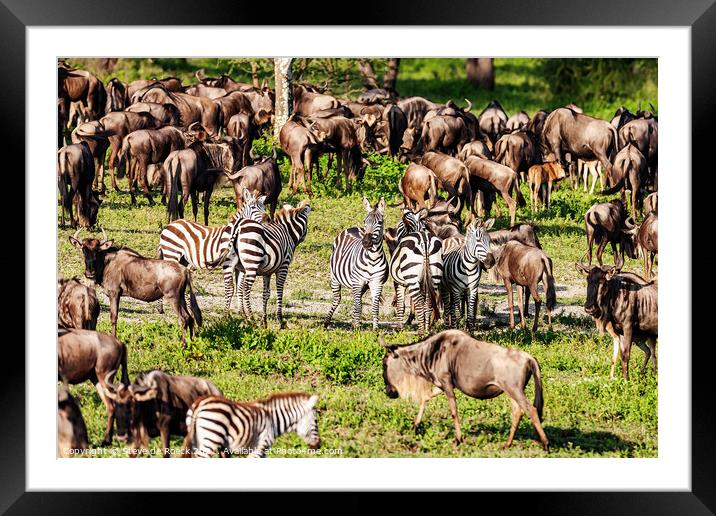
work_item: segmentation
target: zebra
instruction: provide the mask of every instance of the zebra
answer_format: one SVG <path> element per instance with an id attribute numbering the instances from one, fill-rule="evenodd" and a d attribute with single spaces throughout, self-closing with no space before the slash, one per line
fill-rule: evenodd
<path id="1" fill-rule="evenodd" d="M 285 204 L 276 214 L 274 221 L 264 224 L 265 250 L 266 259 L 256 273 L 263 278 L 263 325 L 267 326 L 267 307 L 270 294 L 271 275 L 276 275 L 277 306 L 277 318 L 281 328 L 286 327 L 283 318 L 283 295 L 285 282 L 296 247 L 305 239 L 307 232 L 308 219 L 311 209 L 305 200 L 295 208 L 289 204 Z M 244 273 L 240 263 L 237 267 L 238 273 L 237 284 L 242 284 Z"/>
<path id="2" fill-rule="evenodd" d="M 264 457 L 276 438 L 285 433 L 296 432 L 312 450 L 321 447 L 315 407 L 319 397 L 303 392 L 275 393 L 266 399 L 249 402 L 236 402 L 220 396 L 208 396 L 197 399 L 186 414 L 187 434 L 183 444 L 184 456 L 210 457 L 218 453 L 223 457 L 233 454 L 242 454 L 254 458 Z"/>
<path id="3" fill-rule="evenodd" d="M 418 318 L 419 332 L 425 335 L 429 328 L 431 311 L 437 307 L 436 291 L 440 289 L 443 271 L 442 241 L 424 229 L 419 231 L 410 233 L 403 237 L 393 254 L 390 266 L 390 273 L 396 285 L 396 294 L 397 300 L 396 309 L 399 326 L 402 329 L 406 289 L 415 304 Z"/>
<path id="4" fill-rule="evenodd" d="M 161 232 L 158 253 L 160 259 L 175 261 L 186 266 L 191 269 L 213 269 L 232 259 L 234 252 L 231 242 L 245 231 L 244 221 L 260 222 L 265 212 L 264 204 L 265 196 L 256 197 L 244 189 L 244 201 L 241 208 L 231 217 L 227 224 L 215 227 L 210 227 L 184 219 L 177 220 L 167 225 Z M 161 298 L 157 305 L 159 312 L 163 311 Z"/>
<path id="5" fill-rule="evenodd" d="M 353 296 L 353 304 L 352 327 L 358 328 L 361 318 L 361 299 L 366 290 L 370 288 L 372 299 L 371 309 L 373 329 L 377 331 L 380 300 L 383 286 L 388 276 L 388 264 L 383 247 L 383 221 L 386 202 L 383 197 L 373 208 L 368 199 L 364 197 L 363 204 L 367 214 L 364 220 L 364 228 L 351 227 L 340 233 L 335 239 L 330 260 L 330 279 L 333 301 L 323 325 L 328 326 L 341 298 L 341 286 L 351 289 Z"/>
<path id="6" fill-rule="evenodd" d="M 487 221 L 475 220 L 469 225 L 462 245 L 452 246 L 448 249 L 444 245 L 443 256 L 443 280 L 441 284 L 441 294 L 444 305 L 444 316 L 446 326 L 450 328 L 456 325 L 462 311 L 460 307 L 463 295 L 467 293 L 467 309 L 466 322 L 468 331 L 472 331 L 476 324 L 476 310 L 478 299 L 478 287 L 483 267 L 481 262 L 485 260 L 490 250 L 490 238 L 488 231 L 494 223 L 494 218 Z"/>

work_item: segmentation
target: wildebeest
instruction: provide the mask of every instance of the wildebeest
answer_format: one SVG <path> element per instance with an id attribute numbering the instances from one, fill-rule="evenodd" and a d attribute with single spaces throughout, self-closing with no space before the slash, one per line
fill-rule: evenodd
<path id="1" fill-rule="evenodd" d="M 552 330 L 551 313 L 556 304 L 556 297 L 552 261 L 542 250 L 535 247 L 525 245 L 514 240 L 506 243 L 496 254 L 495 272 L 498 277 L 503 280 L 507 293 L 510 328 L 514 328 L 514 313 L 512 286 L 513 282 L 518 286 L 520 321 L 522 329 L 526 326 L 525 317 L 529 315 L 528 310 L 530 292 L 535 301 L 535 316 L 532 331 L 537 332 L 541 302 L 541 298 L 538 291 L 538 285 L 541 280 L 544 286 L 549 329 Z"/>
<path id="2" fill-rule="evenodd" d="M 530 117 L 525 111 L 520 111 L 510 116 L 505 125 L 505 129 L 511 131 L 522 129 L 528 125 L 530 121 Z"/>
<path id="3" fill-rule="evenodd" d="M 422 341 L 405 346 L 386 345 L 381 335 L 380 342 L 387 349 L 383 361 L 383 374 L 387 397 L 392 398 L 400 397 L 413 399 L 421 405 L 413 426 L 417 430 L 422 418 L 426 402 L 443 391 L 446 395 L 454 423 L 456 435 L 455 443 L 463 442 L 454 389 L 456 388 L 468 396 L 479 399 L 491 399 L 504 392 L 510 397 L 512 404 L 512 422 L 506 447 L 512 444 L 522 413 L 527 414 L 540 438 L 544 451 L 548 450 L 549 443 L 541 424 L 543 405 L 543 393 L 540 367 L 536 359 L 527 353 L 515 348 L 507 348 L 474 339 L 464 332 L 457 330 L 445 330 Z M 531 376 L 534 376 L 535 391 L 534 406 L 527 400 L 524 389 Z"/>
<path id="4" fill-rule="evenodd" d="M 524 129 L 534 134 L 537 139 L 541 141 L 541 135 L 543 131 L 545 121 L 549 113 L 543 110 L 539 110 L 541 111 L 536 112 L 525 127 Z"/>
<path id="5" fill-rule="evenodd" d="M 480 140 L 474 140 L 474 141 L 466 143 L 458 154 L 458 158 L 464 162 L 469 156 L 475 156 L 480 158 L 492 160 L 493 158 L 493 154 L 485 143 Z"/>
<path id="6" fill-rule="evenodd" d="M 630 142 L 616 155 L 611 175 L 607 173 L 607 183 L 613 186 L 601 192 L 604 195 L 610 195 L 621 191 L 624 198 L 624 190 L 631 190 L 631 210 L 632 216 L 635 220 L 637 216 L 637 211 L 641 211 L 642 197 L 640 191 L 646 181 L 648 173 L 648 165 L 646 160 L 637 147 Z"/>
<path id="7" fill-rule="evenodd" d="M 147 165 L 162 163 L 172 151 L 184 149 L 186 145 L 184 133 L 175 127 L 167 126 L 159 129 L 145 129 L 132 132 L 124 138 L 119 154 L 119 169 L 126 163 L 130 194 L 132 204 L 136 204 L 135 191 L 137 181 L 138 181 L 150 205 L 154 204 L 147 180 Z"/>
<path id="8" fill-rule="evenodd" d="M 650 179 L 653 183 L 656 190 L 656 177 L 658 173 L 658 122 L 652 118 L 647 119 L 641 118 L 629 122 L 620 128 L 618 134 L 618 141 L 620 149 L 630 143 L 636 146 L 648 162 L 650 171 Z"/>
<path id="9" fill-rule="evenodd" d="M 219 136 L 219 132 L 222 125 L 221 115 L 221 111 L 218 105 L 211 99 L 207 97 L 197 97 L 183 93 L 173 92 L 158 84 L 154 84 L 141 97 L 141 102 L 169 103 L 173 104 L 177 107 L 181 114 L 182 123 L 188 126 L 195 122 L 200 123 L 208 132 L 210 136 L 214 137 Z"/>
<path id="10" fill-rule="evenodd" d="M 418 162 L 433 171 L 438 180 L 438 187 L 446 191 L 450 198 L 457 198 L 461 200 L 460 208 L 456 214 L 459 218 L 462 206 L 468 205 L 474 215 L 474 207 L 472 203 L 473 193 L 470 180 L 470 173 L 466 165 L 458 159 L 442 153 L 434 152 L 426 152 Z"/>
<path id="11" fill-rule="evenodd" d="M 405 206 L 415 210 L 433 206 L 437 199 L 437 184 L 438 180 L 433 171 L 422 165 L 415 163 L 411 163 L 405 171 L 398 185 L 400 193 L 403 195 L 403 203 Z"/>
<path id="12" fill-rule="evenodd" d="M 531 166 L 541 162 L 538 142 L 534 138 L 534 134 L 520 130 L 512 133 L 505 134 L 498 139 L 494 146 L 495 154 L 494 161 L 509 167 L 516 172 L 524 179 L 528 170 Z"/>
<path id="13" fill-rule="evenodd" d="M 307 87 L 303 85 L 294 86 L 294 112 L 300 116 L 308 116 L 316 111 L 340 107 L 340 102 L 334 97 L 330 95 L 309 91 Z"/>
<path id="14" fill-rule="evenodd" d="M 239 169 L 244 167 L 250 164 L 251 153 L 254 139 L 256 134 L 255 126 L 248 114 L 244 113 L 237 113 L 230 118 L 226 126 L 227 135 L 236 138 L 241 150 L 241 158 L 238 164 Z"/>
<path id="15" fill-rule="evenodd" d="M 68 279 L 58 278 L 58 326 L 66 328 L 71 328 L 95 330 L 100 311 L 100 306 L 94 289 L 88 287 L 84 285 L 76 278 Z"/>
<path id="16" fill-rule="evenodd" d="M 185 88 L 184 93 L 194 96 L 201 97 L 207 97 L 211 99 L 216 99 L 220 97 L 225 96 L 228 92 L 223 88 L 208 86 L 201 83 L 197 84 L 193 84 Z"/>
<path id="17" fill-rule="evenodd" d="M 203 396 L 222 396 L 222 392 L 209 380 L 188 376 L 171 376 L 160 370 L 153 370 L 147 373 L 138 374 L 131 385 L 117 385 L 108 381 L 106 395 L 115 402 L 116 437 L 118 442 L 131 442 L 130 456 L 134 457 L 148 449 L 148 439 L 160 436 L 164 458 L 170 457 L 169 440 L 171 435 L 186 435 L 186 413 L 195 400 Z"/>
<path id="18" fill-rule="evenodd" d="M 148 80 L 136 80 L 129 83 L 127 87 L 130 103 L 134 104 L 141 101 L 140 97 L 152 86 L 159 84 L 168 91 L 177 92 L 183 92 L 184 88 L 181 79 L 169 76 L 161 79 L 157 79 L 154 77 Z"/>
<path id="19" fill-rule="evenodd" d="M 69 113 L 69 106 L 70 102 L 82 102 L 86 107 L 89 120 L 96 120 L 103 116 L 105 112 L 106 96 L 106 91 L 102 82 L 94 75 L 86 71 L 68 67 L 62 63 L 58 63 L 58 98 L 62 99 L 65 113 Z"/>
<path id="20" fill-rule="evenodd" d="M 69 238 L 70 242 L 83 253 L 85 265 L 85 277 L 102 286 L 109 298 L 112 333 L 115 337 L 120 298 L 124 295 L 146 302 L 156 301 L 161 298 L 167 298 L 180 319 L 182 328 L 182 345 L 186 349 L 186 331 L 188 327 L 192 338 L 195 324 L 202 326 L 202 316 L 193 291 L 190 270 L 176 262 L 144 257 L 131 249 L 113 247 L 113 240 L 108 240 L 104 232 L 102 241 L 94 238 L 85 238 L 81 241 L 77 239 L 79 231 Z M 188 287 L 191 312 L 187 308 L 185 293 Z"/>
<path id="21" fill-rule="evenodd" d="M 618 130 L 624 125 L 632 120 L 636 119 L 636 115 L 632 114 L 626 107 L 620 106 L 616 111 L 610 123 L 614 127 Z"/>
<path id="22" fill-rule="evenodd" d="M 628 380 L 628 370 L 632 343 L 636 343 L 646 353 L 642 369 L 643 373 L 651 356 L 654 370 L 656 372 L 656 340 L 658 336 L 658 288 L 655 281 L 649 282 L 635 274 L 620 272 L 620 267 L 584 265 L 578 262 L 577 270 L 587 277 L 587 296 L 584 308 L 586 313 L 594 318 L 600 333 L 605 327 L 612 337 L 614 345 L 610 378 L 613 378 L 618 352 L 620 351 L 622 363 L 622 376 Z"/>
<path id="23" fill-rule="evenodd" d="M 106 113 L 122 111 L 129 106 L 128 85 L 124 83 L 115 77 L 115 78 L 110 79 L 106 87 L 107 99 L 105 111 Z"/>
<path id="24" fill-rule="evenodd" d="M 95 175 L 95 165 L 93 157 L 87 142 L 83 141 L 77 144 L 72 144 L 61 148 L 57 153 L 57 162 L 58 184 L 61 200 L 61 226 L 65 226 L 65 211 L 69 213 L 70 223 L 73 228 L 79 226 L 88 228 L 95 225 L 101 201 L 97 193 L 93 191 L 92 186 Z M 76 212 L 77 218 L 73 214 L 73 204 Z"/>
<path id="25" fill-rule="evenodd" d="M 648 216 L 651 212 L 658 213 L 658 192 L 653 192 L 655 193 L 650 194 L 645 198 L 644 202 L 643 211 L 644 217 Z"/>
<path id="26" fill-rule="evenodd" d="M 480 130 L 487 135 L 494 146 L 498 136 L 504 131 L 508 118 L 504 110 L 498 101 L 493 99 L 478 117 Z"/>
<path id="27" fill-rule="evenodd" d="M 531 211 L 535 211 L 539 206 L 540 201 L 546 209 L 549 209 L 553 183 L 558 182 L 566 177 L 564 169 L 559 162 L 550 162 L 531 166 L 528 171 L 528 179 L 530 191 L 531 207 Z"/>
<path id="28" fill-rule="evenodd" d="M 407 121 L 407 129 L 413 131 L 413 134 L 420 131 L 425 116 L 428 111 L 438 108 L 439 105 L 422 97 L 408 97 L 398 101 L 397 105 L 405 114 Z"/>
<path id="29" fill-rule="evenodd" d="M 361 181 L 368 161 L 362 156 L 355 126 L 351 120 L 344 117 L 337 116 L 326 119 L 307 119 L 309 131 L 314 134 L 316 141 L 325 145 L 337 154 L 336 187 L 340 187 L 342 172 L 344 174 L 346 190 L 350 190 L 351 181 Z"/>
<path id="30" fill-rule="evenodd" d="M 58 437 L 58 455 L 61 457 L 69 457 L 73 456 L 75 451 L 80 450 L 84 450 L 88 448 L 88 439 L 86 426 L 84 421 L 78 404 L 74 397 L 70 394 L 67 384 L 63 383 L 59 386 L 58 397 L 57 427 Z"/>
<path id="31" fill-rule="evenodd" d="M 451 155 L 455 155 L 459 153 L 463 145 L 469 141 L 469 136 L 467 128 L 462 118 L 455 116 L 437 115 L 429 119 L 426 117 L 423 123 L 419 141 L 414 149 L 413 156 L 426 152 L 435 151 Z"/>
<path id="32" fill-rule="evenodd" d="M 602 254 L 606 245 L 610 242 L 614 258 L 615 265 L 620 258 L 623 263 L 625 253 L 633 259 L 637 258 L 633 235 L 628 231 L 634 227 L 634 222 L 627 215 L 624 205 L 620 199 L 614 199 L 606 203 L 594 204 L 585 215 L 585 225 L 586 229 L 588 262 L 591 266 L 593 244 L 597 243 L 598 247 L 596 253 L 598 263 L 602 265 Z"/>
<path id="33" fill-rule="evenodd" d="M 604 167 L 608 178 L 611 174 L 612 165 L 610 160 L 617 147 L 617 136 L 616 129 L 607 122 L 574 111 L 568 108 L 558 108 L 550 113 L 546 118 L 541 138 L 543 147 L 546 152 L 544 157 L 546 161 L 556 160 L 565 164 L 565 155 L 569 153 L 571 162 L 579 158 L 587 160 L 598 159 Z"/>
<path id="34" fill-rule="evenodd" d="M 527 204 L 520 190 L 519 175 L 508 167 L 492 161 L 471 156 L 466 159 L 465 164 L 469 171 L 472 194 L 470 202 L 473 207 L 473 214 L 478 192 L 483 192 L 485 198 L 489 199 L 489 194 L 496 193 L 500 194 L 508 206 L 510 214 L 511 225 L 515 224 L 517 206 L 523 207 Z M 484 207 L 485 216 L 489 215 L 491 203 L 487 202 Z M 513 199 L 512 191 L 517 200 Z"/>
<path id="35" fill-rule="evenodd" d="M 181 113 L 175 105 L 170 103 L 166 103 L 162 104 L 153 102 L 140 102 L 127 107 L 124 113 L 148 113 L 164 125 L 184 126 L 183 122 L 181 118 Z"/>
<path id="36" fill-rule="evenodd" d="M 125 385 L 129 383 L 126 364 L 126 346 L 114 337 L 110 335 L 89 330 L 58 328 L 58 375 L 60 380 L 72 384 L 78 384 L 89 380 L 96 388 L 99 396 L 107 409 L 108 416 L 103 445 L 109 445 L 112 439 L 114 416 L 114 405 L 106 395 L 106 382 L 112 380 L 121 365 L 122 369 L 121 380 Z"/>
<path id="37" fill-rule="evenodd" d="M 636 246 L 642 255 L 644 262 L 644 276 L 648 281 L 652 276 L 652 270 L 655 256 L 658 254 L 658 214 L 655 212 L 650 212 L 639 226 L 633 230 Z"/>
<path id="38" fill-rule="evenodd" d="M 280 171 L 276 161 L 277 154 L 274 148 L 272 156 L 263 157 L 252 165 L 247 166 L 226 176 L 231 181 L 235 191 L 237 208 L 240 208 L 242 203 L 242 188 L 266 196 L 264 203 L 270 206 L 270 215 L 273 218 L 277 205 L 279 196 L 282 189 L 282 183 Z M 251 151 L 251 156 L 254 160 L 253 151 Z"/>
<path id="39" fill-rule="evenodd" d="M 192 200 L 192 208 L 195 222 L 197 217 L 198 207 L 198 194 L 203 191 L 204 217 L 204 224 L 208 225 L 210 199 L 217 180 L 223 173 L 231 173 L 236 169 L 235 165 L 239 160 L 239 149 L 238 144 L 234 138 L 229 137 L 218 143 L 205 143 L 198 140 L 191 143 L 188 148 L 171 152 L 163 163 L 164 185 L 165 193 L 168 197 L 167 204 L 168 222 L 184 217 L 184 207 L 190 196 Z"/>
<path id="40" fill-rule="evenodd" d="M 93 189 L 98 189 L 98 181 L 104 188 L 104 176 L 105 172 L 104 165 L 105 158 L 109 143 L 107 138 L 108 134 L 100 121 L 96 120 L 80 124 L 71 132 L 71 143 L 78 144 L 83 141 L 87 143 L 94 160 L 95 166 Z"/>
<path id="41" fill-rule="evenodd" d="M 290 176 L 288 186 L 296 194 L 300 183 L 303 191 L 312 197 L 311 182 L 311 166 L 313 154 L 321 144 L 316 137 L 304 124 L 300 122 L 300 118 L 292 116 L 287 121 L 282 127 L 279 134 L 279 141 L 283 150 L 289 157 L 291 164 Z M 306 184 L 306 176 L 308 176 L 308 181 Z"/>
<path id="42" fill-rule="evenodd" d="M 512 240 L 518 241 L 525 245 L 533 246 L 540 249 L 542 248 L 538 239 L 535 226 L 528 223 L 519 223 L 506 229 L 489 231 L 489 235 L 491 240 L 491 249 L 494 250 Z"/>

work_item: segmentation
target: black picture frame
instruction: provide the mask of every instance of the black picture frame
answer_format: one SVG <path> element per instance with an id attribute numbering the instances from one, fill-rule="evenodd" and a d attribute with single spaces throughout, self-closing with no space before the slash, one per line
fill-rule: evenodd
<path id="1" fill-rule="evenodd" d="M 683 26 L 691 28 L 692 114 L 692 170 L 701 165 L 712 175 L 710 155 L 716 99 L 712 92 L 716 83 L 716 7 L 713 0 L 651 1 L 595 0 L 552 0 L 545 2 L 506 0 L 499 2 L 451 2 L 448 9 L 443 1 L 415 1 L 365 2 L 350 15 L 342 16 L 337 9 L 320 21 L 332 25 L 513 25 Z M 200 9 L 190 0 L 123 1 L 55 0 L 0 0 L 0 37 L 2 41 L 3 69 L 12 73 L 12 80 L 6 75 L 0 96 L 2 142 L 16 142 L 25 132 L 26 27 L 56 25 L 242 25 L 255 23 L 315 25 L 321 10 L 284 7 L 267 14 L 266 5 L 259 2 L 221 2 L 205 0 Z M 690 386 L 692 394 L 692 490 L 688 492 L 590 492 L 480 494 L 481 505 L 489 498 L 505 507 L 558 514 L 713 514 L 716 509 L 716 463 L 711 416 L 716 408 L 711 383 L 711 343 L 709 339 L 692 348 L 692 382 Z M 61 513 L 80 514 L 102 512 L 108 514 L 131 513 L 141 507 L 144 513 L 160 506 L 167 512 L 185 504 L 191 493 L 177 493 L 158 497 L 149 493 L 26 492 L 25 481 L 25 351 L 15 343 L 7 342 L 3 352 L 6 365 L 1 376 L 0 419 L 0 509 L 10 514 Z M 692 297 L 692 321 L 703 320 L 710 305 L 697 303 Z M 683 342 L 666 345 L 685 346 L 697 341 L 696 334 L 685 328 Z M 692 196 L 692 221 L 703 220 L 698 201 Z M 25 170 L 24 153 L 17 152 L 18 168 Z M 212 495 L 212 506 L 224 505 Z M 687 162 L 679 174 L 688 174 Z M 410 504 L 421 503 L 419 497 Z"/>

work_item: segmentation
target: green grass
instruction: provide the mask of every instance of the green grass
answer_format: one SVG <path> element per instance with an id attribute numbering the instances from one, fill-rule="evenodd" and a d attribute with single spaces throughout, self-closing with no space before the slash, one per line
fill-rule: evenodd
<path id="1" fill-rule="evenodd" d="M 221 271 L 197 271 L 192 274 L 205 322 L 186 351 L 182 350 L 176 317 L 168 307 L 164 316 L 157 313 L 154 305 L 122 298 L 117 337 L 127 344 L 129 376 L 158 367 L 172 374 L 187 374 L 210 378 L 230 399 L 252 400 L 278 391 L 303 390 L 320 394 L 319 421 L 323 449 L 340 449 L 343 457 L 545 457 L 530 424 L 523 418 L 512 448 L 502 449 L 510 427 L 510 404 L 506 395 L 485 402 L 457 394 L 465 443 L 453 446 L 454 428 L 444 395 L 428 403 L 422 426 L 415 433 L 411 427 L 418 408 L 405 400 L 391 400 L 385 395 L 381 363 L 383 352 L 367 323 L 369 296 L 364 296 L 362 329 L 350 331 L 350 296 L 347 291 L 329 329 L 321 325 L 331 301 L 328 264 L 334 237 L 348 227 L 362 224 L 364 213 L 361 200 L 364 194 L 374 203 L 383 195 L 389 204 L 401 200 L 396 186 L 405 166 L 385 157 L 367 156 L 372 162 L 363 181 L 349 192 L 334 186 L 335 170 L 331 170 L 314 185 L 307 239 L 298 247 L 287 279 L 284 312 L 288 329 L 279 330 L 275 319 L 275 292 L 269 302 L 269 328 L 254 327 L 238 317 L 235 304 L 229 316 L 224 312 Z M 505 290 L 485 276 L 481 282 L 478 338 L 506 346 L 518 347 L 535 356 L 541 364 L 545 398 L 544 426 L 551 443 L 550 457 L 654 457 L 658 455 L 657 378 L 650 370 L 643 378 L 639 373 L 643 352 L 633 350 L 631 381 L 609 380 L 611 338 L 599 335 L 582 308 L 586 294 L 585 281 L 573 267 L 585 251 L 584 213 L 590 205 L 607 199 L 572 190 L 566 182 L 553 194 L 551 210 L 532 215 L 528 207 L 518 209 L 517 219 L 534 221 L 544 250 L 553 259 L 558 302 L 553 318 L 554 330 L 548 332 L 544 318 L 537 333 L 507 329 Z M 463 60 L 404 60 L 399 87 L 402 94 L 420 94 L 439 100 L 470 98 L 480 104 L 495 96 L 510 111 L 520 108 L 530 112 L 544 107 L 551 97 L 534 60 L 496 60 L 497 89 L 494 93 L 478 92 L 458 77 L 463 70 Z M 100 209 L 99 223 L 116 244 L 128 246 L 147 256 L 156 256 L 159 232 L 166 223 L 165 209 L 159 202 L 151 209 L 142 196 L 133 208 L 126 193 L 108 192 Z M 73 385 L 70 390 L 79 397 L 92 448 L 100 446 L 107 414 L 92 384 Z M 385 283 L 380 315 L 381 330 L 389 343 L 409 343 L 418 339 L 413 327 L 397 332 L 394 321 L 392 281 Z M 70 228 L 58 229 L 58 271 L 66 277 L 81 275 L 84 267 L 80 254 L 69 242 Z M 212 198 L 210 225 L 223 224 L 234 211 L 234 190 L 221 187 Z M 127 68 L 125 79 L 174 73 L 163 59 Z M 306 447 L 294 434 L 280 438 L 274 446 L 299 450 Z M 99 296 L 102 307 L 98 331 L 111 331 L 105 295 Z M 222 62 L 189 62 L 192 74 L 196 64 L 205 67 L 207 75 L 221 73 Z M 396 225 L 400 209 L 388 207 L 385 226 Z M 127 456 L 123 446 L 98 451 L 100 456 Z M 253 312 L 260 310 L 261 282 L 252 293 Z M 297 204 L 302 198 L 284 190 L 279 201 Z M 616 105 L 603 103 L 593 109 L 606 118 Z M 495 228 L 509 226 L 506 206 L 499 200 L 503 211 Z M 628 259 L 625 268 L 641 274 L 642 262 Z M 288 178 L 288 159 L 278 158 L 285 185 Z M 254 149 L 270 154 L 269 140 L 259 140 Z M 627 98 L 620 104 L 635 105 L 638 98 Z M 171 444 L 179 448 L 182 439 L 175 436 Z M 611 253 L 607 249 L 604 262 L 611 263 Z M 532 381 L 527 396 L 533 397 Z M 522 193 L 529 200 L 525 184 Z"/>

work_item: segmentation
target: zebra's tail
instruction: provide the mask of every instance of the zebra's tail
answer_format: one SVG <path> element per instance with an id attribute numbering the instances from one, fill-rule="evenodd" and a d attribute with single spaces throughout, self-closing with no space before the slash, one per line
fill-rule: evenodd
<path id="1" fill-rule="evenodd" d="M 198 326 L 202 326 L 202 315 L 196 299 L 192 285 L 191 276 L 191 272 L 187 269 L 185 272 L 186 283 L 188 290 L 189 288 L 190 305 L 192 317 Z"/>
<path id="2" fill-rule="evenodd" d="M 439 316 L 438 301 L 436 295 L 429 258 L 429 250 L 428 248 L 429 244 L 427 241 L 425 245 L 423 267 L 423 272 L 421 276 L 420 289 L 426 302 L 429 303 L 428 309 L 432 313 L 433 311 L 438 312 L 438 318 Z"/>

